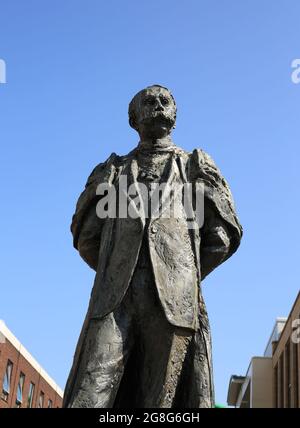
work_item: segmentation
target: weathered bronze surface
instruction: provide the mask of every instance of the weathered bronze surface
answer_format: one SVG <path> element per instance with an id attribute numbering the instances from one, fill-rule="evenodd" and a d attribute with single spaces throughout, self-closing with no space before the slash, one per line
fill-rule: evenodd
<path id="1" fill-rule="evenodd" d="M 77 346 L 73 364 L 65 390 L 64 407 L 110 407 L 171 408 L 214 407 L 214 392 L 212 376 L 211 342 L 208 318 L 201 291 L 201 281 L 213 270 L 232 255 L 238 248 L 242 234 L 242 229 L 237 218 L 229 187 L 211 158 L 201 148 L 189 153 L 174 145 L 171 138 L 171 132 L 176 120 L 176 103 L 169 90 L 157 84 L 138 92 L 129 105 L 129 123 L 139 133 L 140 141 L 137 147 L 127 155 L 119 156 L 114 153 L 103 163 L 98 164 L 89 177 L 85 189 L 78 200 L 71 228 L 74 239 L 74 245 L 82 257 L 96 273 L 88 311 Z M 118 196 L 121 176 L 126 176 L 129 184 L 144 185 L 147 189 L 154 183 L 171 183 L 175 187 L 187 183 L 201 183 L 204 189 L 204 224 L 189 229 L 186 217 L 164 216 L 161 211 L 158 216 L 146 216 L 140 211 L 136 217 L 99 218 L 95 208 L 101 197 L 95 193 L 98 185 L 104 183 L 114 186 Z M 194 211 L 194 193 L 189 205 Z"/>

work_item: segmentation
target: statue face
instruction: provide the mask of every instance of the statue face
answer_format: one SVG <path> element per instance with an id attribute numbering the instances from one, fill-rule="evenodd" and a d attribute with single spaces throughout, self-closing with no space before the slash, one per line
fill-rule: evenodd
<path id="1" fill-rule="evenodd" d="M 176 118 L 176 106 L 172 97 L 167 89 L 159 87 L 150 87 L 141 92 L 136 105 L 136 121 L 137 129 L 141 131 L 143 129 L 153 130 L 154 133 L 160 129 L 170 134 L 171 129 L 174 127 Z"/>

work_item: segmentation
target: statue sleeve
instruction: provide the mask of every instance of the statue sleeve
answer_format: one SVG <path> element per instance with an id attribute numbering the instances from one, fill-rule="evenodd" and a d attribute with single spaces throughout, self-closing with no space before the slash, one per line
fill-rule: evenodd
<path id="1" fill-rule="evenodd" d="M 200 229 L 201 239 L 200 253 L 201 275 L 202 280 L 219 265 L 229 258 L 235 252 L 239 246 L 243 231 L 236 214 L 235 208 L 231 192 L 226 181 L 213 161 L 203 150 L 194 150 L 189 167 L 191 180 L 202 183 L 204 188 L 204 220 L 202 228 Z"/>
<path id="2" fill-rule="evenodd" d="M 111 182 L 113 176 L 115 171 L 113 163 L 114 154 L 112 154 L 110 158 L 104 163 L 97 165 L 90 175 L 85 186 L 84 190 L 77 201 L 75 213 L 72 219 L 71 230 L 73 237 L 73 244 L 81 256 L 92 269 L 97 270 L 101 235 L 104 219 L 100 219 L 97 215 L 96 210 L 96 206 L 100 198 L 96 193 L 96 190 L 99 184 L 106 182 Z"/>
<path id="3" fill-rule="evenodd" d="M 230 239 L 230 232 L 224 220 L 217 215 L 212 207 L 206 205 L 205 209 L 204 220 L 204 224 L 201 230 L 200 261 L 201 263 L 201 278 L 202 280 L 219 265 L 229 257 L 231 244 Z"/>

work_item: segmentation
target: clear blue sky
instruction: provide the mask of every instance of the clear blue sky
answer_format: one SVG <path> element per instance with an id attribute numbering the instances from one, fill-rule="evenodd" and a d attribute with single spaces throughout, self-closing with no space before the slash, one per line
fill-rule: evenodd
<path id="1" fill-rule="evenodd" d="M 287 315 L 299 289 L 300 266 L 299 197 L 299 128 L 300 86 L 291 82 L 291 61 L 300 57 L 299 27 L 300 1 L 235 0 L 145 1 L 47 0 L 1 1 L 0 16 L 0 57 L 7 63 L 7 85 L 0 85 L 1 197 L 1 284 L 0 317 L 57 382 L 64 388 L 74 350 L 87 307 L 94 274 L 73 249 L 69 226 L 77 198 L 91 169 L 111 153 L 125 154 L 137 144 L 138 138 L 127 122 L 127 104 L 137 91 L 149 84 L 158 83 L 171 88 L 178 104 L 178 121 L 174 136 L 175 143 L 187 150 L 202 148 L 213 157 L 230 184 L 245 234 L 239 252 L 205 280 L 204 291 L 212 326 L 216 400 L 225 404 L 230 374 L 245 374 L 251 356 L 262 355 L 276 316 Z"/>

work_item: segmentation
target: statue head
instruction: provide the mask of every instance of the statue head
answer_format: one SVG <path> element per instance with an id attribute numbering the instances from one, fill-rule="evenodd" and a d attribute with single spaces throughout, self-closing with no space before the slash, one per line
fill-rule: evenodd
<path id="1" fill-rule="evenodd" d="M 134 96 L 129 105 L 129 125 L 139 133 L 141 137 L 154 138 L 161 138 L 170 134 L 172 130 L 175 126 L 177 109 L 175 100 L 170 91 L 165 87 L 158 85 L 152 85 L 140 91 Z"/>

